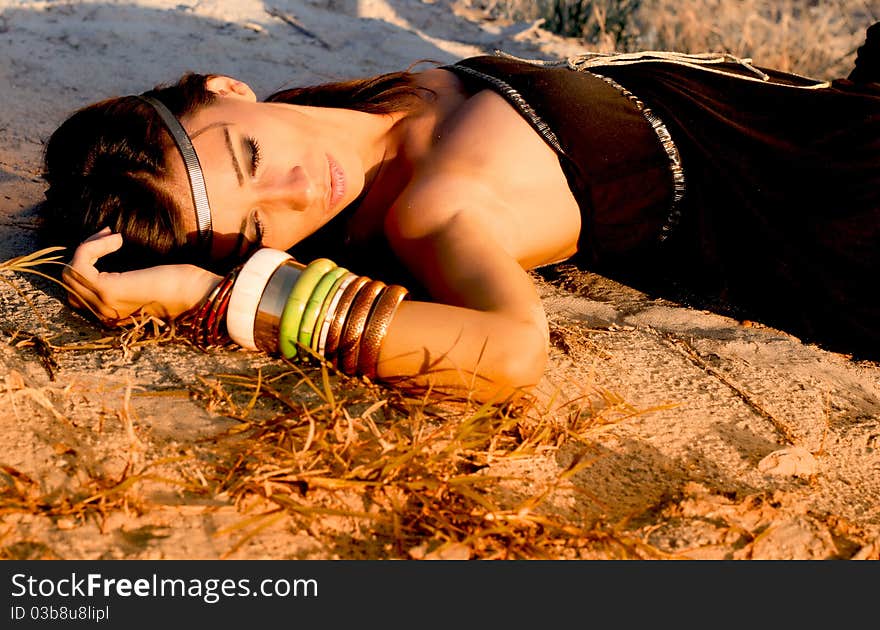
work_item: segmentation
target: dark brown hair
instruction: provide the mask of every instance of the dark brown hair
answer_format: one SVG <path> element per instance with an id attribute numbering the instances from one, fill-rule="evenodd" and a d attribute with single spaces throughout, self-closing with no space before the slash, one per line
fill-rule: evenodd
<path id="1" fill-rule="evenodd" d="M 180 219 L 180 208 L 163 181 L 167 173 L 166 151 L 172 150 L 173 142 L 153 107 L 133 95 L 104 100 L 78 110 L 60 125 L 46 144 L 43 163 L 43 176 L 48 185 L 41 209 L 43 238 L 50 244 L 74 247 L 87 237 L 106 226 L 124 235 L 124 250 L 104 261 L 119 266 L 148 266 L 165 262 L 180 262 L 186 259 L 187 241 Z M 160 86 L 146 93 L 162 101 L 178 117 L 211 102 L 213 95 L 205 87 L 207 76 L 188 73 L 172 86 Z"/>
<path id="2" fill-rule="evenodd" d="M 383 74 L 377 76 L 282 90 L 274 93 L 264 100 L 271 102 L 281 102 L 301 105 L 351 109 L 368 113 L 385 114 L 412 109 L 422 97 L 433 94 L 429 89 L 416 86 L 410 66 L 408 70 Z"/>
<path id="3" fill-rule="evenodd" d="M 162 122 L 152 107 L 133 95 L 104 100 L 78 110 L 62 123 L 49 139 L 44 152 L 43 176 L 48 185 L 41 208 L 43 240 L 48 244 L 74 248 L 83 240 L 106 226 L 123 234 L 125 245 L 120 252 L 101 260 L 109 268 L 133 268 L 184 262 L 211 266 L 207 256 L 189 244 L 180 218 L 192 208 L 180 208 L 163 181 L 168 171 L 167 155 L 174 145 Z M 279 91 L 269 96 L 266 101 L 351 109 L 371 113 L 391 113 L 415 108 L 426 90 L 417 86 L 410 70 L 371 77 Z M 160 100 L 179 118 L 211 103 L 215 96 L 205 87 L 211 75 L 188 73 L 173 85 L 160 85 L 145 94 Z"/>

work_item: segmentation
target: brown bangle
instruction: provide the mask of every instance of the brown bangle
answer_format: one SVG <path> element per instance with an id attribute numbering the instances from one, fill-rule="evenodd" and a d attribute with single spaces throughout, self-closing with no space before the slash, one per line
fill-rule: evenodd
<path id="1" fill-rule="evenodd" d="M 376 377 L 380 349 L 394 315 L 400 303 L 408 293 L 407 289 L 399 285 L 390 285 L 384 289 L 376 302 L 375 306 L 369 317 L 361 340 L 357 363 L 357 372 L 371 379 Z"/>
<path id="2" fill-rule="evenodd" d="M 357 369 L 360 344 L 365 326 L 377 298 L 386 286 L 383 282 L 376 280 L 370 280 L 357 295 L 349 310 L 342 333 L 337 353 L 339 367 L 342 372 L 348 375 L 354 375 Z"/>
<path id="3" fill-rule="evenodd" d="M 225 318 L 229 300 L 231 293 L 231 283 L 229 283 L 225 289 L 219 294 L 215 300 L 216 304 L 209 315 L 205 325 L 207 330 L 205 334 L 207 346 L 211 346 L 219 344 L 221 340 L 221 327 L 225 322 Z"/>
<path id="4" fill-rule="evenodd" d="M 213 298 L 210 310 L 204 324 L 204 334 L 205 343 L 209 346 L 214 345 L 220 341 L 220 326 L 225 322 L 226 312 L 228 307 L 228 303 L 235 280 L 241 268 L 241 264 L 231 270 L 222 280 L 218 294 Z"/>
<path id="5" fill-rule="evenodd" d="M 272 275 L 268 281 L 258 304 L 254 325 L 254 339 L 256 347 L 270 354 L 276 354 L 279 350 L 278 345 L 279 327 L 281 316 L 288 297 L 301 273 L 302 268 L 292 264 L 282 263 Z"/>
<path id="6" fill-rule="evenodd" d="M 206 348 L 203 338 L 203 328 L 205 320 L 209 313 L 212 305 L 222 288 L 224 279 L 221 280 L 202 301 L 199 306 L 190 325 L 190 337 L 194 344 L 200 349 L 205 350 Z"/>
<path id="7" fill-rule="evenodd" d="M 335 356 L 339 345 L 341 335 L 349 309 L 357 294 L 371 279 L 366 276 L 359 276 L 346 287 L 334 312 L 327 315 L 332 318 L 328 333 L 327 339 L 324 352 L 324 357 L 331 361 L 335 366 L 336 362 Z"/>

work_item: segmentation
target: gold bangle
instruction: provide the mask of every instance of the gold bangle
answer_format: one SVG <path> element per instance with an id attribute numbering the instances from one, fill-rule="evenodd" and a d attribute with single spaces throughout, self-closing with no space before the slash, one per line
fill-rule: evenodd
<path id="1" fill-rule="evenodd" d="M 349 309 L 356 296 L 362 287 L 367 284 L 370 280 L 367 276 L 359 276 L 347 286 L 341 297 L 334 313 L 327 315 L 332 318 L 327 337 L 324 353 L 324 357 L 331 361 L 335 367 L 336 364 L 336 354 L 339 344 L 341 335 Z"/>
<path id="2" fill-rule="evenodd" d="M 281 316 L 288 297 L 302 272 L 302 266 L 283 262 L 271 276 L 265 288 L 258 304 L 254 327 L 254 340 L 257 348 L 271 354 L 276 354 L 279 350 L 279 328 Z"/>
<path id="3" fill-rule="evenodd" d="M 382 291 L 368 319 L 360 344 L 357 366 L 357 372 L 371 379 L 376 377 L 380 349 L 389 327 L 400 303 L 408 293 L 407 289 L 399 285 L 390 285 Z"/>
<path id="4" fill-rule="evenodd" d="M 334 290 L 334 295 L 328 298 L 329 303 L 324 305 L 323 312 L 319 314 L 320 328 L 320 332 L 316 329 L 316 334 L 313 338 L 313 350 L 320 356 L 325 356 L 325 349 L 330 327 L 337 309 L 338 305 L 343 294 L 348 285 L 359 277 L 355 274 L 349 272 L 342 278 L 337 281 L 338 287 Z"/>
<path id="5" fill-rule="evenodd" d="M 355 375 L 357 367 L 360 343 L 366 322 L 369 317 L 376 300 L 386 285 L 378 280 L 370 280 L 357 295 L 349 310 L 342 333 L 337 353 L 340 371 L 348 375 Z"/>

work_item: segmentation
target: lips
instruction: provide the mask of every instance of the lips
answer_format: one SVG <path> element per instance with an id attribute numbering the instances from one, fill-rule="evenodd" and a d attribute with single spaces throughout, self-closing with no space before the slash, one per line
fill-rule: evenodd
<path id="1" fill-rule="evenodd" d="M 328 154 L 327 159 L 329 165 L 330 181 L 330 188 L 328 205 L 330 209 L 334 209 L 343 197 L 345 193 L 346 182 L 344 172 L 339 164 L 332 156 Z"/>

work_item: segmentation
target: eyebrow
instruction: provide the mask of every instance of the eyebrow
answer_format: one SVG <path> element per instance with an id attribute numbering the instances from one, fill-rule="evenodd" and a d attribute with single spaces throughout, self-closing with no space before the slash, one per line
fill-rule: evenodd
<path id="1" fill-rule="evenodd" d="M 203 133 L 214 128 L 221 127 L 226 127 L 231 124 L 227 122 L 222 121 L 218 122 L 215 122 L 207 125 L 190 134 L 190 138 L 194 139 Z"/>
<path id="2" fill-rule="evenodd" d="M 228 129 L 230 122 L 218 121 L 207 125 L 191 134 L 189 138 L 194 139 L 206 131 L 219 127 L 223 127 L 225 143 L 231 158 L 233 167 L 237 177 L 240 187 L 244 182 L 244 176 L 235 153 L 231 137 Z"/>
<path id="3" fill-rule="evenodd" d="M 233 168 L 236 174 L 240 186 L 244 184 L 244 176 L 240 165 L 235 153 L 230 133 L 229 132 L 228 127 L 224 127 L 224 136 L 226 145 L 232 161 Z"/>
<path id="4" fill-rule="evenodd" d="M 229 130 L 230 123 L 222 121 L 209 124 L 191 134 L 190 138 L 193 139 L 199 135 L 213 128 L 223 127 L 225 143 L 231 158 L 232 164 L 240 185 L 244 184 L 244 176 L 237 158 L 235 154 L 234 148 Z M 245 236 L 248 224 L 248 218 L 246 215 L 242 220 L 233 249 L 230 253 L 231 256 L 236 257 L 240 256 L 241 247 L 246 237 Z"/>

